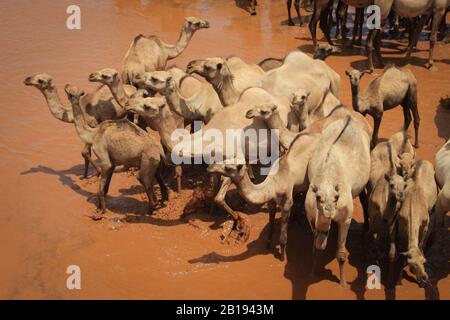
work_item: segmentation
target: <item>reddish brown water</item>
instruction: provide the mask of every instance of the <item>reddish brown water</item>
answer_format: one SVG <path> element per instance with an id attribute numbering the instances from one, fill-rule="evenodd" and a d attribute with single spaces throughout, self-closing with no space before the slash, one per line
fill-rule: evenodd
<path id="1" fill-rule="evenodd" d="M 114 174 L 110 192 L 108 218 L 96 223 L 87 216 L 93 212 L 94 204 L 91 199 L 98 186 L 80 179 L 82 164 L 80 153 L 82 146 L 72 125 L 57 121 L 50 114 L 41 93 L 21 83 L 26 76 L 43 72 L 51 74 L 62 95 L 62 86 L 69 82 L 90 91 L 96 87 L 86 80 L 90 72 L 105 67 L 118 67 L 133 37 L 140 33 L 157 35 L 169 43 L 176 40 L 184 17 L 193 15 L 208 18 L 212 28 L 197 33 L 188 48 L 174 63 L 183 68 L 190 59 L 236 54 L 250 62 L 257 62 L 269 56 L 280 57 L 298 46 L 306 52 L 312 51 L 309 30 L 286 26 L 285 0 L 259 1 L 258 16 L 251 16 L 232 1 L 181 0 L 173 1 L 78 1 L 82 11 L 82 28 L 79 32 L 66 30 L 66 9 L 73 1 L 13 1 L 2 1 L 0 14 L 1 64 L 0 96 L 4 115 L 0 120 L 0 205 L 0 242 L 2 257 L 0 267 L 0 298 L 12 299 L 69 298 L 142 298 L 153 299 L 186 298 L 339 299 L 385 299 L 384 290 L 364 290 L 365 268 L 361 262 L 360 230 L 357 224 L 352 227 L 349 241 L 350 259 L 346 271 L 350 287 L 343 290 L 337 282 L 337 265 L 331 247 L 325 264 L 330 273 L 322 279 L 314 280 L 308 277 L 311 260 L 311 236 L 306 227 L 292 224 L 290 228 L 287 262 L 281 262 L 265 250 L 267 214 L 258 209 L 240 206 L 241 210 L 246 212 L 253 227 L 251 236 L 247 244 L 220 244 L 218 224 L 224 221 L 223 214 L 211 215 L 199 212 L 187 223 L 178 219 L 185 204 L 192 196 L 192 187 L 188 187 L 181 195 L 171 194 L 170 204 L 152 217 L 145 216 L 146 200 L 136 179 L 124 173 Z M 436 151 L 450 135 L 450 111 L 439 106 L 439 99 L 449 94 L 450 46 L 437 45 L 435 52 L 437 71 L 423 69 L 428 44 L 421 43 L 411 66 L 419 82 L 419 104 L 421 115 L 421 147 L 417 152 L 418 158 L 432 160 Z M 350 106 L 351 98 L 349 84 L 344 71 L 353 67 L 365 68 L 363 50 L 355 49 L 344 56 L 330 57 L 327 61 L 342 77 L 342 101 Z M 384 115 L 380 136 L 385 138 L 400 129 L 403 119 L 401 110 L 393 110 Z M 425 293 L 409 277 L 397 291 L 397 299 L 424 299 Z M 82 290 L 69 291 L 66 287 L 66 267 L 73 264 L 80 265 Z M 438 287 L 441 299 L 450 299 L 448 256 L 443 258 Z M 400 55 L 393 48 L 384 48 L 385 56 L 394 62 L 401 62 Z M 360 222 L 361 212 L 358 204 L 355 217 Z M 373 76 L 367 76 L 363 83 L 364 87 Z"/>

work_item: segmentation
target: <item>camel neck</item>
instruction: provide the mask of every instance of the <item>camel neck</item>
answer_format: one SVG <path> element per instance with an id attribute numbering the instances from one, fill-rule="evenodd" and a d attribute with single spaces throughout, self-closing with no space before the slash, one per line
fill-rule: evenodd
<path id="1" fill-rule="evenodd" d="M 46 100 L 51 113 L 54 117 L 61 121 L 68 123 L 73 123 L 74 119 L 73 112 L 69 109 L 64 106 L 61 102 L 56 88 L 54 86 L 42 91 L 43 94 Z"/>
<path id="2" fill-rule="evenodd" d="M 220 75 L 219 77 L 212 82 L 212 84 L 218 95 L 220 99 L 223 106 L 229 106 L 237 102 L 239 96 L 239 92 L 235 89 L 233 81 L 233 75 L 229 71 L 225 65 L 223 68 L 226 68 L 225 73 Z"/>
<path id="3" fill-rule="evenodd" d="M 172 134 L 178 127 L 175 119 L 168 109 L 163 108 L 160 116 L 153 118 L 146 118 L 147 122 L 152 123 L 155 128 L 158 132 L 161 138 L 162 143 L 171 153 L 174 147 L 174 143 L 172 141 Z"/>
<path id="4" fill-rule="evenodd" d="M 79 136 L 81 140 L 87 144 L 92 144 L 94 136 L 97 131 L 97 128 L 92 128 L 87 124 L 80 106 L 79 99 L 77 102 L 73 102 L 72 105 L 74 120 L 75 127 Z"/>
<path id="5" fill-rule="evenodd" d="M 196 107 L 195 105 L 192 105 L 191 101 L 187 101 L 185 97 L 183 97 L 177 85 L 175 83 L 174 90 L 170 93 L 166 93 L 166 99 L 168 103 L 171 110 L 180 116 L 186 119 L 197 120 L 198 117 Z"/>
<path id="6" fill-rule="evenodd" d="M 364 107 L 361 102 L 362 100 L 360 94 L 360 84 L 356 85 L 351 84 L 352 100 L 352 105 L 354 110 L 363 114 L 365 114 L 367 110 Z"/>
<path id="7" fill-rule="evenodd" d="M 125 91 L 124 86 L 120 79 L 117 80 L 117 81 L 110 85 L 108 85 L 113 96 L 120 106 L 125 110 L 125 106 L 128 102 L 129 98 Z"/>
<path id="8" fill-rule="evenodd" d="M 279 136 L 279 141 L 283 148 L 288 149 L 291 145 L 293 141 L 297 136 L 298 133 L 294 133 L 292 132 L 288 129 L 286 127 L 283 123 L 278 113 L 271 116 L 271 117 L 266 120 L 266 124 L 269 128 L 270 129 L 274 130 L 278 130 Z"/>
<path id="9" fill-rule="evenodd" d="M 190 29 L 185 26 L 183 26 L 178 40 L 176 44 L 174 45 L 169 45 L 165 44 L 165 50 L 168 56 L 168 59 L 172 59 L 180 55 L 185 49 L 189 43 L 191 39 L 194 32 Z"/>

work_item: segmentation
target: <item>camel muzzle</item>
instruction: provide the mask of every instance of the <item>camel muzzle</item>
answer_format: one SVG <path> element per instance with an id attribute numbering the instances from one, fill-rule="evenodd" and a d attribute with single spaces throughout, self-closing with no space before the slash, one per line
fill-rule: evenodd
<path id="1" fill-rule="evenodd" d="M 32 80 L 32 77 L 28 77 L 24 80 L 23 84 L 24 82 L 24 85 L 28 86 L 32 85 L 31 78 Z"/>

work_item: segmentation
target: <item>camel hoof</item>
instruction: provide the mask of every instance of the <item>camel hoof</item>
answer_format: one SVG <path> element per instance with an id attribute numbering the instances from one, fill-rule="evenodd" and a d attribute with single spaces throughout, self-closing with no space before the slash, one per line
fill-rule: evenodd
<path id="1" fill-rule="evenodd" d="M 96 213 L 92 215 L 91 214 L 91 219 L 95 221 L 99 221 L 103 219 L 104 218 L 102 213 L 96 212 L 98 213 Z"/>
<path id="2" fill-rule="evenodd" d="M 293 21 L 288 21 L 288 26 L 294 26 L 295 25 Z"/>

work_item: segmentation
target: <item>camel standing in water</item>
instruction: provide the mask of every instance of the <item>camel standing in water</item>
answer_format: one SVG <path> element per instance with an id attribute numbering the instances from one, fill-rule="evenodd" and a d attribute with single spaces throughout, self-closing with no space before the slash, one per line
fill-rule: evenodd
<path id="1" fill-rule="evenodd" d="M 188 17 L 183 25 L 179 39 L 175 45 L 171 45 L 167 44 L 155 36 L 145 36 L 141 34 L 135 37 L 123 60 L 122 75 L 122 81 L 126 84 L 132 84 L 135 76 L 140 75 L 147 71 L 163 70 L 166 66 L 167 61 L 180 55 L 188 45 L 194 33 L 198 30 L 205 28 L 209 28 L 209 21 L 193 17 Z"/>

